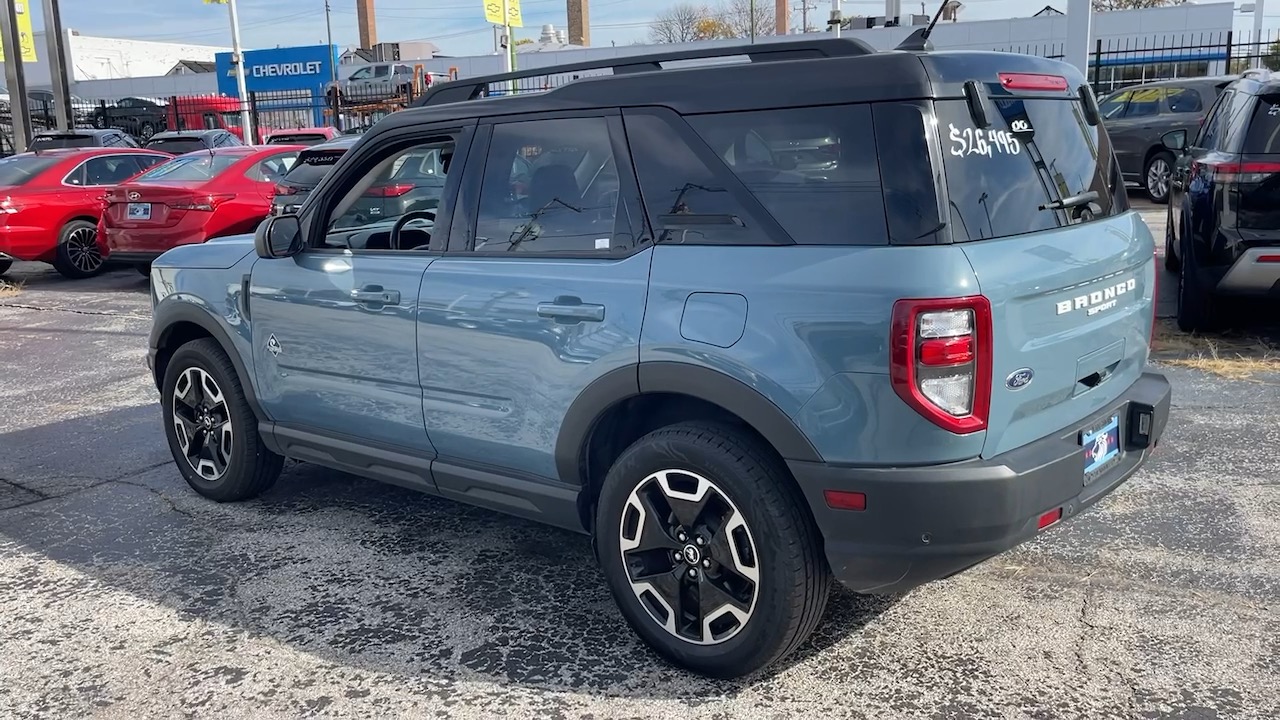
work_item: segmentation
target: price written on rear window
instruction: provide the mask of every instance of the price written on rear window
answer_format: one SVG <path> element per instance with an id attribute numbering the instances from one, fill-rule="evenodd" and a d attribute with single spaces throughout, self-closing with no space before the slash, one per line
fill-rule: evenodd
<path id="1" fill-rule="evenodd" d="M 949 137 L 951 142 L 950 153 L 955 156 L 982 155 L 990 158 L 997 154 L 1018 155 L 1022 150 L 1021 142 L 1011 132 L 994 129 L 958 128 L 953 124 L 949 124 Z"/>

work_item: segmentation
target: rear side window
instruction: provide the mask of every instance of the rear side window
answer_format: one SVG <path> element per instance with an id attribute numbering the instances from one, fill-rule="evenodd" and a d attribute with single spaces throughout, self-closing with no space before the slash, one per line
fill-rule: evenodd
<path id="1" fill-rule="evenodd" d="M 290 171 L 284 178 L 287 183 L 301 187 L 314 187 L 319 183 L 345 153 L 346 149 L 332 149 L 326 150 L 303 151 Z"/>
<path id="2" fill-rule="evenodd" d="M 872 113 L 868 104 L 719 114 L 688 117 L 687 121 L 797 244 L 833 244 L 882 245 L 888 242 Z"/>
<path id="3" fill-rule="evenodd" d="M 948 100 L 935 102 L 950 202 L 952 237 L 958 241 L 996 238 L 1063 227 L 1124 212 L 1125 203 L 1113 201 L 1113 152 L 1104 130 L 1086 123 L 1079 100 L 1037 98 L 1031 99 L 996 95 L 986 103 L 990 127 L 977 129 L 964 100 Z M 1076 207 L 1060 210 L 1049 206 L 1056 201 L 1075 197 L 1094 191 L 1098 197 Z"/>
<path id="4" fill-rule="evenodd" d="M 932 158 L 928 140 L 932 124 L 927 103 L 922 102 L 877 104 L 874 109 L 876 143 L 881 156 L 892 161 L 881 166 L 880 175 L 890 240 L 894 244 L 935 244 L 939 234 L 945 227 L 938 199 L 939 178 L 935 169 L 939 164 Z"/>
<path id="5" fill-rule="evenodd" d="M 1242 151 L 1245 154 L 1280 154 L 1280 94 L 1266 94 L 1258 96 L 1249 125 Z"/>
<path id="6" fill-rule="evenodd" d="M 1168 103 L 1170 111 L 1174 113 L 1191 113 L 1200 112 L 1203 108 L 1203 104 L 1200 95 L 1196 90 L 1190 88 L 1174 89 L 1168 97 Z"/>

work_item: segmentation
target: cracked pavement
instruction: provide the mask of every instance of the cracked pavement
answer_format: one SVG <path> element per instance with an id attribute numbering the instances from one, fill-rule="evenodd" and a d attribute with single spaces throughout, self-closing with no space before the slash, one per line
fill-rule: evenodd
<path id="1" fill-rule="evenodd" d="M 663 664 L 640 645 L 616 611 L 584 537 L 310 466 L 291 465 L 275 488 L 258 501 L 221 506 L 195 496 L 172 466 L 144 362 L 149 316 L 144 280 L 128 270 L 81 282 L 65 282 L 41 266 L 23 264 L 12 274 L 26 283 L 22 293 L 0 305 L 0 718 L 584 717 L 821 718 L 1275 718 L 1280 712 L 1280 385 L 1231 381 L 1170 367 L 1175 410 L 1165 442 L 1144 471 L 1092 510 L 1004 556 L 896 599 L 863 598 L 839 591 L 814 639 L 785 665 L 745 682 L 717 682 L 690 677 Z"/>

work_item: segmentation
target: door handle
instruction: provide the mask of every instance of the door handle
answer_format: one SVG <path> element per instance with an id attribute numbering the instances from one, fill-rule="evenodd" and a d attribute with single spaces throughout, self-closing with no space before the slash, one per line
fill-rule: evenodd
<path id="1" fill-rule="evenodd" d="M 350 294 L 353 301 L 357 303 L 367 304 L 388 305 L 398 305 L 401 297 L 399 291 L 391 290 L 385 290 L 380 286 L 374 285 L 370 285 L 356 290 L 352 290 Z"/>
<path id="2" fill-rule="evenodd" d="M 605 306 L 596 304 L 584 304 L 578 297 L 562 296 L 551 302 L 545 302 L 537 304 L 537 313 L 539 317 L 548 318 L 564 321 L 579 322 L 585 321 L 602 322 L 605 316 Z"/>

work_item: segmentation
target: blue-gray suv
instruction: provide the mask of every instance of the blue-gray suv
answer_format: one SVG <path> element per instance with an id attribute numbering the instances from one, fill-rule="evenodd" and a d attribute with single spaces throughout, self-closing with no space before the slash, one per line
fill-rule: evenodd
<path id="1" fill-rule="evenodd" d="M 708 676 L 735 677 L 760 669 L 795 651 L 820 621 L 833 580 L 861 593 L 895 593 L 963 571 L 1077 515 L 1126 481 L 1149 458 L 1167 424 L 1171 391 L 1165 377 L 1147 371 L 1156 278 L 1154 239 L 1125 199 L 1122 176 L 1084 77 L 1062 62 L 1006 53 L 936 52 L 918 35 L 898 50 L 878 53 L 858 40 L 823 38 L 619 58 L 554 68 L 572 80 L 546 92 L 509 91 L 543 69 L 439 84 L 412 107 L 385 117 L 342 156 L 297 209 L 265 220 L 256 234 L 171 249 L 151 266 L 154 319 L 149 355 L 176 464 L 195 491 L 217 502 L 251 499 L 273 485 L 287 457 L 587 533 L 622 614 L 638 635 L 670 661 Z M 441 161 L 437 203 L 352 222 L 368 192 L 428 151 Z"/>

